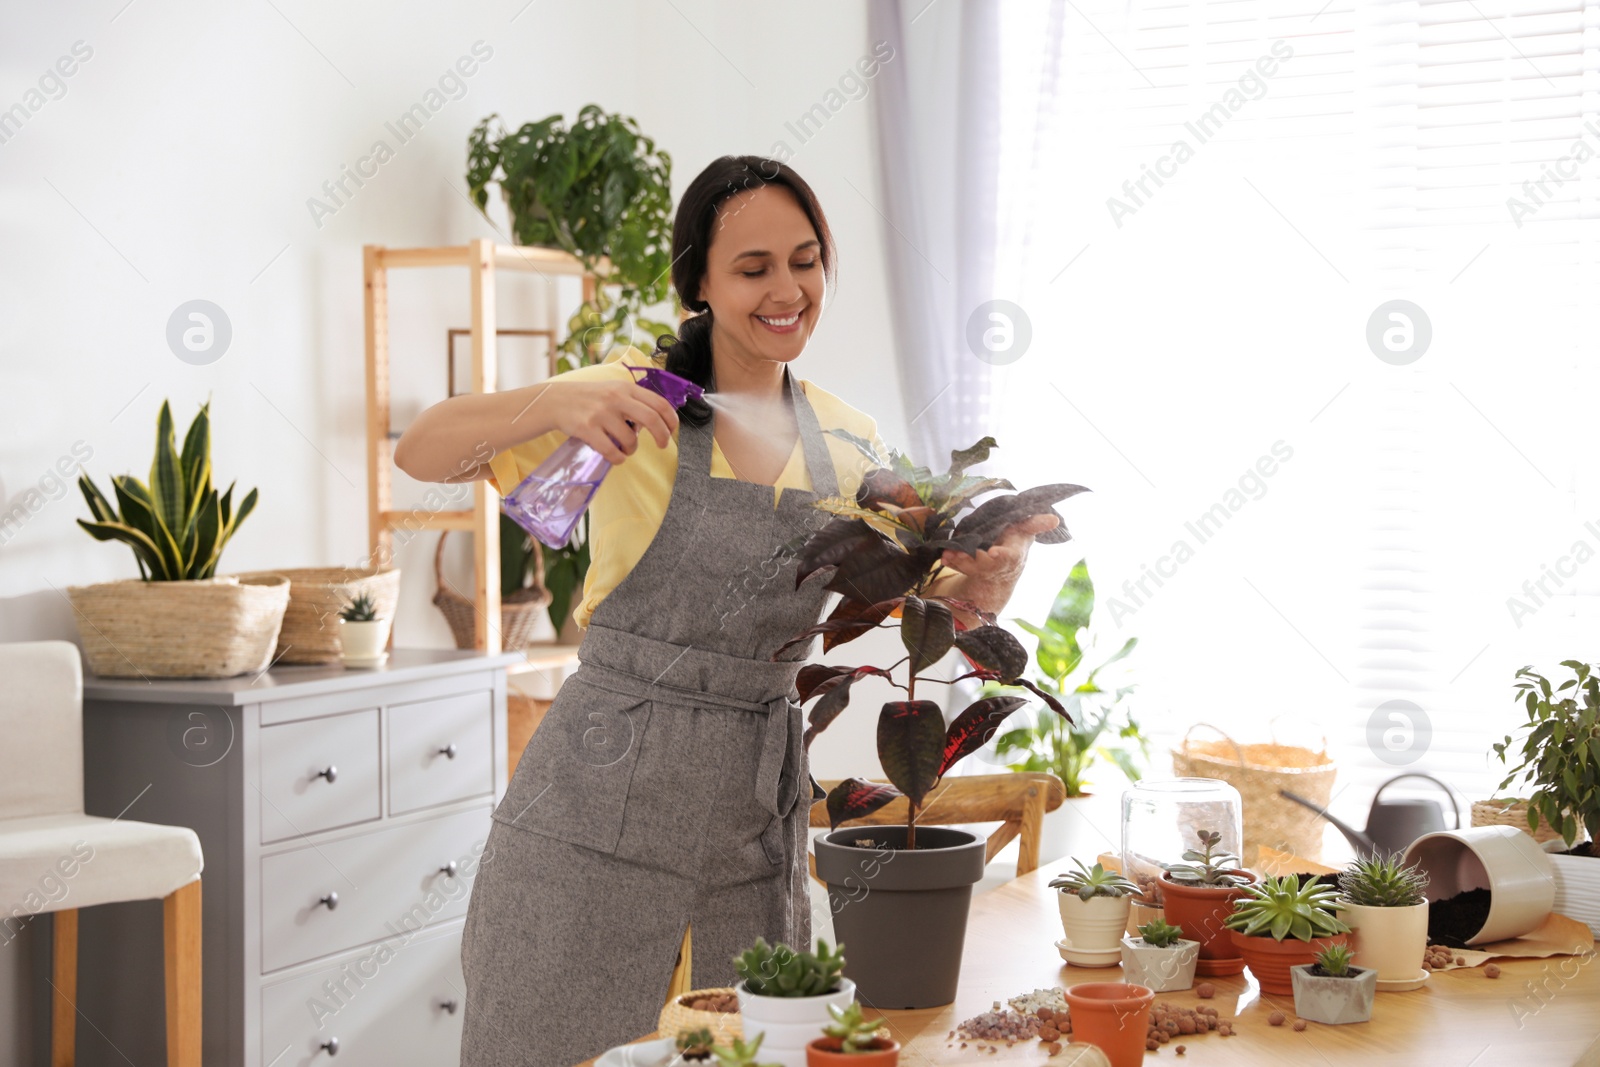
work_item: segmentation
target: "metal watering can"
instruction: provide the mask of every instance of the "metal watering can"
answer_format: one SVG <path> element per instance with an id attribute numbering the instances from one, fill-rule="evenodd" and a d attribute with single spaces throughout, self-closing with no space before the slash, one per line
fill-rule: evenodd
<path id="1" fill-rule="evenodd" d="M 1441 806 L 1436 800 L 1425 798 L 1396 799 L 1384 800 L 1382 794 L 1393 783 L 1407 778 L 1424 779 L 1440 787 L 1450 799 L 1455 819 L 1454 830 L 1461 827 L 1461 813 L 1453 791 L 1442 781 L 1430 775 L 1418 773 L 1405 773 L 1383 782 L 1374 796 L 1364 831 L 1353 828 L 1311 801 L 1287 790 L 1280 790 L 1280 795 L 1319 814 L 1339 830 L 1364 859 L 1378 853 L 1401 853 L 1421 836 L 1446 829 Z"/>

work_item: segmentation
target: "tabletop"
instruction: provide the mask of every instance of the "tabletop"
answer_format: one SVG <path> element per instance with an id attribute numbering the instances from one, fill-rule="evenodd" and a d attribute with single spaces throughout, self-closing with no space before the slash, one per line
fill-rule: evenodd
<path id="1" fill-rule="evenodd" d="M 1263 997 L 1248 972 L 1238 977 L 1208 979 L 1217 992 L 1206 1002 L 1190 991 L 1157 994 L 1157 1001 L 1188 1007 L 1210 1004 L 1222 1020 L 1236 1020 L 1233 1037 L 1211 1033 L 1181 1039 L 1187 1051 L 1178 1058 L 1175 1041 L 1146 1054 L 1146 1063 L 1279 1067 L 1361 1063 L 1362 1067 L 1487 1067 L 1510 1062 L 1522 1067 L 1600 1067 L 1600 971 L 1594 954 L 1540 959 L 1498 959 L 1501 977 L 1490 980 L 1482 967 L 1438 971 L 1417 991 L 1377 993 L 1371 1022 L 1333 1026 L 1313 1023 L 1299 1033 L 1289 1025 L 1295 1018 L 1293 997 Z M 901 1062 L 906 1067 L 1001 1062 L 1067 1066 L 1074 1057 L 1066 1045 L 1054 1058 L 1040 1040 L 1026 1041 L 990 1052 L 947 1036 L 961 1022 L 1035 989 L 1121 979 L 1121 967 L 1085 968 L 1063 964 L 1053 943 L 1062 936 L 1055 891 L 1047 883 L 1071 865 L 1063 858 L 972 899 L 956 1001 L 936 1009 L 867 1011 L 868 1016 L 881 1015 L 902 1047 Z M 1290 1022 L 1278 1027 L 1269 1026 L 1268 1015 L 1280 1009 Z"/>

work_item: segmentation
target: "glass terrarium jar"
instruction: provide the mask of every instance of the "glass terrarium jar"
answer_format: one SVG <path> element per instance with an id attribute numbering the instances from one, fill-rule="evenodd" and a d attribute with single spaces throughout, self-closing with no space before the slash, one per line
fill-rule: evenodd
<path id="1" fill-rule="evenodd" d="M 1242 804 L 1239 792 L 1227 783 L 1216 779 L 1187 778 L 1143 779 L 1122 794 L 1122 828 L 1121 851 L 1124 872 L 1144 889 L 1144 904 L 1160 907 L 1160 876 L 1165 866 L 1182 862 L 1185 850 L 1200 847 L 1197 835 L 1202 829 L 1221 833 L 1221 842 L 1215 851 L 1238 855 L 1242 844 Z"/>

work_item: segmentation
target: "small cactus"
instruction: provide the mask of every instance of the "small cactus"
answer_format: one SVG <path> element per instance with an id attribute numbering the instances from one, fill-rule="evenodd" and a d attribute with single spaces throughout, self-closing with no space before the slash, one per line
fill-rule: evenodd
<path id="1" fill-rule="evenodd" d="M 756 1054 L 765 1036 L 765 1032 L 757 1034 L 755 1038 L 747 1043 L 741 1036 L 733 1038 L 731 1047 L 716 1045 L 712 1046 L 712 1052 L 721 1067 L 782 1067 L 778 1064 L 760 1064 L 756 1062 Z"/>
<path id="2" fill-rule="evenodd" d="M 817 938 L 817 952 L 798 952 L 782 943 L 774 947 L 758 936 L 754 946 L 733 959 L 735 968 L 750 993 L 763 996 L 790 997 L 814 996 L 837 991 L 844 960 L 842 943 L 831 951 L 825 939 Z"/>
<path id="3" fill-rule="evenodd" d="M 1419 905 L 1426 900 L 1425 891 L 1429 881 L 1427 873 L 1418 866 L 1405 864 L 1402 854 L 1395 853 L 1354 860 L 1338 877 L 1339 886 L 1347 900 L 1354 905 L 1373 907 L 1402 907 Z"/>
<path id="4" fill-rule="evenodd" d="M 360 622 L 377 621 L 377 609 L 369 593 L 358 593 L 341 611 L 339 616 L 346 621 L 353 622 Z"/>
<path id="5" fill-rule="evenodd" d="M 870 1050 L 876 1047 L 876 1030 L 887 1021 L 882 1017 L 864 1021 L 861 1003 L 853 1000 L 850 1005 L 842 1009 L 833 1004 L 827 1005 L 830 1016 L 836 1021 L 823 1028 L 823 1035 L 840 1039 L 841 1044 L 840 1051 L 846 1054 Z"/>
<path id="6" fill-rule="evenodd" d="M 1176 944 L 1182 937 L 1182 927 L 1168 924 L 1161 919 L 1157 919 L 1137 927 L 1144 943 L 1152 947 L 1169 947 Z"/>
<path id="7" fill-rule="evenodd" d="M 698 1029 L 683 1029 L 678 1032 L 675 1041 L 675 1048 L 684 1059 L 707 1059 L 711 1058 L 714 1037 L 710 1029 L 702 1027 Z"/>
<path id="8" fill-rule="evenodd" d="M 1336 977 L 1345 977 L 1349 976 L 1351 958 L 1352 954 L 1348 946 L 1337 944 L 1326 946 L 1316 957 L 1316 963 L 1327 976 Z"/>

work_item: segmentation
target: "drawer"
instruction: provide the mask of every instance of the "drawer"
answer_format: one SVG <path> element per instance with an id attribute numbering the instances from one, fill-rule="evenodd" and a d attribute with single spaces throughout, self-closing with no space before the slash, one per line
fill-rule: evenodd
<path id="1" fill-rule="evenodd" d="M 461 923 L 418 935 L 403 945 L 381 945 L 355 953 L 328 967 L 262 987 L 261 1063 L 278 1067 L 383 1067 L 406 1064 L 446 1067 L 458 1066 L 462 1031 L 464 982 L 460 962 Z M 323 1044 L 337 1039 L 337 1060 L 329 1060 Z"/>
<path id="2" fill-rule="evenodd" d="M 428 924 L 465 914 L 472 878 L 490 828 L 489 806 L 418 822 L 408 823 L 261 858 L 261 960 L 264 973 L 381 939 L 403 937 Z M 457 868 L 454 877 L 440 870 L 453 862 Z"/>
<path id="3" fill-rule="evenodd" d="M 350 713 L 260 728 L 261 818 L 261 842 L 267 843 L 379 818 L 380 812 L 379 771 L 379 712 L 376 707 Z"/>
<path id="4" fill-rule="evenodd" d="M 494 711 L 492 691 L 484 690 L 438 699 L 393 705 L 388 710 L 389 811 L 392 815 L 493 793 Z"/>

